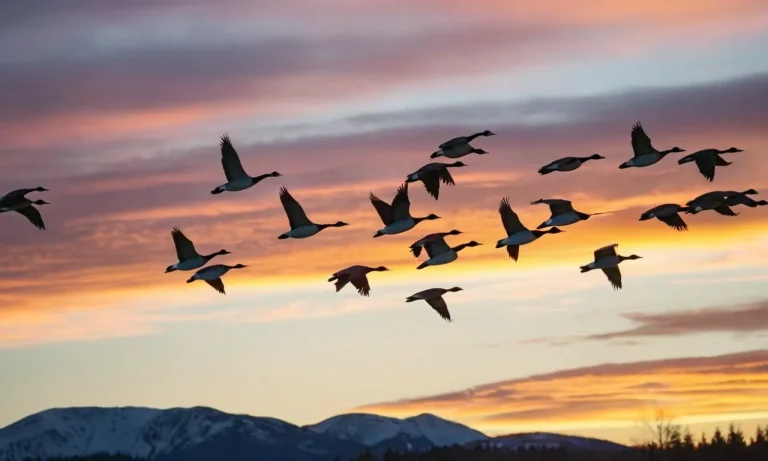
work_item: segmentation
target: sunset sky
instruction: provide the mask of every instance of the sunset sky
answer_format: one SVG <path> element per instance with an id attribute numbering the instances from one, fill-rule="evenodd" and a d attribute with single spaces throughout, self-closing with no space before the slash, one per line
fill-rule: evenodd
<path id="1" fill-rule="evenodd" d="M 591 435 L 627 443 L 643 436 L 642 422 L 660 408 L 699 432 L 734 421 L 749 429 L 768 420 L 768 208 L 737 207 L 731 219 L 711 212 L 685 217 L 691 231 L 675 232 L 657 220 L 638 222 L 641 212 L 663 203 L 684 203 L 705 191 L 757 189 L 768 200 L 768 3 L 763 0 L 693 0 L 629 2 L 601 0 L 436 0 L 130 1 L 75 0 L 64 2 L 4 2 L 0 7 L 0 195 L 17 188 L 44 186 L 51 191 L 28 194 L 52 203 L 39 207 L 48 229 L 40 232 L 16 212 L 0 216 L 0 427 L 45 408 L 71 406 L 207 406 L 307 425 L 342 412 L 363 411 L 402 417 L 430 411 L 491 434 L 539 430 Z M 418 182 L 409 188 L 413 215 L 442 215 L 402 235 L 371 239 L 382 224 L 368 199 L 369 190 L 389 202 L 406 175 L 422 167 L 443 140 L 488 129 L 498 134 L 472 142 L 491 154 L 462 158 L 468 167 L 452 171 L 457 186 L 444 188 L 435 202 Z M 567 198 L 583 213 L 616 211 L 573 225 L 521 248 L 517 264 L 493 244 L 505 235 L 496 207 L 506 195 L 524 223 L 533 228 L 550 216 L 547 206 L 529 204 L 538 198 Z M 617 169 L 631 157 L 630 128 L 640 120 L 657 149 L 740 148 L 709 184 L 693 165 L 677 165 L 678 153 L 649 168 Z M 226 297 L 201 282 L 184 283 L 191 273 L 163 271 L 176 261 L 170 232 L 178 224 L 202 254 L 227 249 L 214 263 L 250 265 L 225 276 Z M 407 246 L 427 234 L 456 228 L 465 234 L 448 238 L 451 245 L 476 240 L 486 245 L 464 250 L 454 264 L 418 271 Z M 227 131 L 248 173 L 282 172 L 245 191 L 211 196 L 210 190 L 224 182 L 218 142 Z M 305 240 L 277 240 L 289 227 L 277 194 L 284 185 L 316 222 L 349 222 Z M 614 291 L 601 272 L 578 273 L 597 248 L 612 243 L 644 259 L 622 263 L 624 290 Z M 389 267 L 392 271 L 371 274 L 371 298 L 362 298 L 350 286 L 337 294 L 327 277 L 352 264 Z M 454 323 L 445 323 L 424 302 L 404 303 L 406 297 L 425 288 L 463 286 L 446 297 Z M 574 172 L 538 176 L 537 168 L 562 156 L 605 155 Z"/>

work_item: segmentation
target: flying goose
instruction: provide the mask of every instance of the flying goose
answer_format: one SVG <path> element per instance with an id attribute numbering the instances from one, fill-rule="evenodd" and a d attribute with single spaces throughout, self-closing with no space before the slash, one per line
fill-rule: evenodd
<path id="1" fill-rule="evenodd" d="M 537 172 L 541 175 L 549 174 L 556 171 L 565 172 L 576 170 L 578 168 L 587 161 L 592 160 L 605 159 L 604 155 L 594 154 L 587 157 L 565 157 L 554 161 L 540 168 Z"/>
<path id="2" fill-rule="evenodd" d="M 536 230 L 531 231 L 522 224 L 517 214 L 511 209 L 508 198 L 503 198 L 500 203 L 498 210 L 504 227 L 507 234 L 507 238 L 501 239 L 496 243 L 496 248 L 506 247 L 510 258 L 517 262 L 519 255 L 519 246 L 535 241 L 543 235 L 548 233 L 555 234 L 565 232 L 554 226 L 546 231 Z"/>
<path id="3" fill-rule="evenodd" d="M 490 137 L 496 134 L 488 130 L 484 130 L 486 131 L 476 133 L 471 135 L 467 136 L 456 137 L 445 142 L 438 146 L 439 149 L 448 149 L 453 148 L 459 146 L 465 145 L 472 141 L 476 138 L 481 136 Z"/>
<path id="4" fill-rule="evenodd" d="M 32 202 L 26 198 L 26 194 L 37 191 L 41 192 L 49 190 L 41 186 L 34 188 L 26 188 L 14 190 L 1 197 L 0 195 L 0 211 L 14 211 L 19 208 L 23 208 L 27 206 Z"/>
<path id="5" fill-rule="evenodd" d="M 586 265 L 580 266 L 581 274 L 596 269 L 600 269 L 604 272 L 614 289 L 617 290 L 622 288 L 622 277 L 618 265 L 623 261 L 641 259 L 642 257 L 633 254 L 629 256 L 622 256 L 617 254 L 617 250 L 618 244 L 612 244 L 594 251 L 594 261 Z"/>
<path id="6" fill-rule="evenodd" d="M 702 150 L 688 155 L 678 160 L 678 164 L 682 165 L 691 162 L 695 162 L 699 171 L 705 178 L 711 182 L 714 181 L 716 166 L 727 166 L 733 163 L 727 161 L 720 156 L 720 154 L 742 152 L 744 151 L 735 147 L 730 148 L 725 150 L 711 149 Z"/>
<path id="7" fill-rule="evenodd" d="M 459 287 L 454 287 L 449 289 L 435 288 L 424 290 L 407 297 L 405 302 L 408 303 L 419 300 L 425 300 L 440 316 L 442 318 L 448 322 L 452 321 L 445 301 L 442 296 L 448 292 L 456 292 L 464 290 Z"/>
<path id="8" fill-rule="evenodd" d="M 447 185 L 456 185 L 448 169 L 454 167 L 465 167 L 467 165 L 460 161 L 450 164 L 440 163 L 430 163 L 422 167 L 415 172 L 407 176 L 406 182 L 411 182 L 422 181 L 429 194 L 433 196 L 436 200 L 438 199 L 440 184 L 442 182 Z"/>
<path id="9" fill-rule="evenodd" d="M 589 214 L 574 210 L 571 201 L 562 199 L 539 199 L 530 203 L 531 205 L 540 204 L 547 204 L 550 209 L 551 217 L 546 221 L 539 225 L 537 229 L 553 226 L 563 226 L 573 224 L 577 222 L 586 220 L 593 216 L 610 213 L 611 212 L 605 212 Z"/>
<path id="10" fill-rule="evenodd" d="M 649 220 L 655 218 L 664 223 L 671 228 L 680 231 L 687 231 L 688 229 L 687 225 L 678 213 L 685 212 L 689 208 L 675 204 L 662 204 L 644 212 L 639 219 L 639 221 Z"/>
<path id="11" fill-rule="evenodd" d="M 462 233 L 461 231 L 455 229 L 448 232 L 432 233 L 413 243 L 410 247 L 411 252 L 413 253 L 414 257 L 418 258 L 424 245 L 429 242 L 436 239 L 443 238 L 450 235 L 458 235 Z"/>
<path id="12" fill-rule="evenodd" d="M 226 255 L 232 253 L 224 249 L 218 251 L 207 255 L 200 255 L 196 250 L 192 241 L 186 237 L 178 227 L 174 227 L 171 233 L 179 262 L 167 267 L 165 273 L 181 270 L 187 271 L 197 269 L 203 266 L 207 263 L 214 257 L 218 255 Z"/>
<path id="13" fill-rule="evenodd" d="M 49 191 L 42 187 L 27 189 L 20 189 L 12 191 L 0 198 L 0 213 L 14 211 L 24 216 L 36 227 L 42 230 L 46 229 L 45 224 L 39 210 L 32 205 L 44 205 L 50 203 L 40 199 L 32 201 L 26 197 L 26 194 L 35 191 Z"/>
<path id="14" fill-rule="evenodd" d="M 737 196 L 756 195 L 758 192 L 752 189 L 742 192 L 736 192 L 714 191 L 703 194 L 695 198 L 687 203 L 686 214 L 696 214 L 703 211 L 709 210 L 713 210 L 719 214 L 730 217 L 739 215 L 730 208 L 730 204 L 736 204 L 740 200 Z"/>
<path id="15" fill-rule="evenodd" d="M 424 217 L 413 218 L 410 213 L 410 202 L 408 196 L 408 183 L 406 182 L 399 187 L 391 205 L 381 200 L 372 192 L 370 192 L 369 199 L 379 215 L 385 227 L 377 231 L 373 237 L 379 237 L 383 235 L 389 235 L 398 234 L 414 228 L 420 221 L 441 219 L 435 213 Z"/>
<path id="16" fill-rule="evenodd" d="M 650 138 L 647 136 L 639 121 L 632 127 L 631 136 L 631 142 L 634 154 L 633 158 L 621 164 L 618 168 L 623 169 L 633 167 L 646 167 L 654 164 L 658 162 L 670 153 L 684 152 L 684 149 L 677 147 L 663 151 L 659 151 L 653 147 Z"/>
<path id="17" fill-rule="evenodd" d="M 349 283 L 353 285 L 361 296 L 369 296 L 371 290 L 367 276 L 368 273 L 376 271 L 389 271 L 389 269 L 383 266 L 380 266 L 375 268 L 359 265 L 355 265 L 332 274 L 332 277 L 328 279 L 328 282 L 335 282 L 336 292 L 338 292 Z"/>
<path id="18" fill-rule="evenodd" d="M 347 226 L 347 223 L 340 221 L 334 224 L 316 224 L 309 220 L 300 204 L 290 195 L 286 188 L 281 187 L 279 194 L 282 205 L 288 218 L 291 230 L 279 236 L 278 239 L 297 238 L 297 239 L 306 238 L 314 235 L 326 228 L 331 227 L 340 227 Z"/>
<path id="19" fill-rule="evenodd" d="M 220 145 L 222 158 L 221 159 L 222 166 L 227 180 L 227 183 L 217 187 L 211 191 L 211 194 L 219 194 L 225 191 L 241 191 L 251 187 L 268 177 L 276 177 L 283 176 L 278 172 L 274 172 L 252 177 L 247 174 L 243 168 L 239 157 L 231 142 L 230 138 L 228 134 L 224 134 L 221 138 Z"/>
<path id="20" fill-rule="evenodd" d="M 428 241 L 423 245 L 429 258 L 418 266 L 417 269 L 422 269 L 428 266 L 433 266 L 446 264 L 455 261 L 458 257 L 458 252 L 467 247 L 475 247 L 483 244 L 473 241 L 475 240 L 450 248 L 442 237 Z"/>
<path id="21" fill-rule="evenodd" d="M 208 266 L 198 270 L 194 275 L 187 280 L 187 283 L 191 283 L 197 280 L 203 280 L 220 293 L 225 294 L 225 288 L 221 277 L 232 269 L 240 269 L 248 266 L 241 264 L 237 264 L 234 266 L 230 266 L 222 264 Z"/>

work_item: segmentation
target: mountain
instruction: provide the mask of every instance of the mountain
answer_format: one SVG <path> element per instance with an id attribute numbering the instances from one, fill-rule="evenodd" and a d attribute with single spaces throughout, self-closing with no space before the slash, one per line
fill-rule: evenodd
<path id="1" fill-rule="evenodd" d="M 333 417 L 316 424 L 302 427 L 272 418 L 230 414 L 206 407 L 159 409 L 132 407 L 111 408 L 79 407 L 47 410 L 27 417 L 0 430 L 0 461 L 23 461 L 30 458 L 70 457 L 97 454 L 121 454 L 154 461 L 208 461 L 214 459 L 233 461 L 250 461 L 254 459 L 289 461 L 331 461 L 337 458 L 347 460 L 367 449 L 376 454 L 389 450 L 421 452 L 434 447 L 453 445 L 493 444 L 500 447 L 515 448 L 522 445 L 555 443 L 562 447 L 605 450 L 623 446 L 606 441 L 553 434 L 518 434 L 491 438 L 469 427 L 428 414 L 401 419 L 368 414 L 346 414 Z"/>
<path id="2" fill-rule="evenodd" d="M 627 449 L 627 447 L 613 442 L 598 439 L 576 436 L 537 432 L 535 433 L 529 433 L 511 434 L 494 437 L 488 442 L 498 448 L 514 449 L 534 447 L 539 448 L 561 448 L 569 450 L 582 450 L 607 451 Z"/>
<path id="3" fill-rule="evenodd" d="M 424 451 L 434 446 L 463 445 L 468 443 L 489 439 L 485 434 L 458 423 L 445 420 L 430 414 L 424 414 L 404 419 L 400 419 L 370 414 L 344 414 L 329 418 L 319 423 L 304 427 L 313 432 L 331 435 L 343 440 L 356 442 L 370 448 L 373 453 L 382 452 L 389 448 L 401 451 Z"/>
<path id="4" fill-rule="evenodd" d="M 276 459 L 296 461 L 317 461 L 332 460 L 334 456 L 349 457 L 363 450 L 361 445 L 322 434 L 315 433 L 277 419 L 228 414 L 210 408 L 200 407 L 162 410 L 132 407 L 118 408 L 102 408 L 86 407 L 47 410 L 30 416 L 0 430 L 0 461 L 19 461 L 34 457 L 71 456 L 101 453 L 125 454 L 133 457 L 163 461 L 190 461 L 216 459 L 232 461 L 259 459 Z"/>

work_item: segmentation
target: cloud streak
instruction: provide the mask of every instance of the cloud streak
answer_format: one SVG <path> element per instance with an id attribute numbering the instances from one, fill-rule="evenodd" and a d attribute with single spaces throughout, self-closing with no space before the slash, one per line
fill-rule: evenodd
<path id="1" fill-rule="evenodd" d="M 696 357 L 591 366 L 478 386 L 461 391 L 426 397 L 369 405 L 354 410 L 402 417 L 423 412 L 432 412 L 491 433 L 510 432 L 524 428 L 528 431 L 583 427 L 587 425 L 602 424 L 606 427 L 636 424 L 652 409 L 663 408 L 670 413 L 703 420 L 725 414 L 737 419 L 740 413 L 765 412 L 765 408 L 758 403 L 768 398 L 768 382 L 764 378 L 768 365 L 768 350 L 758 350 L 711 357 Z"/>

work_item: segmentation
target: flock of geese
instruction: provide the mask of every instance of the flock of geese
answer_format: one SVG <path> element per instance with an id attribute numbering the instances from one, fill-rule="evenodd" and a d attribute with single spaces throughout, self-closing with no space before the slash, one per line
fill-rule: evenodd
<path id="1" fill-rule="evenodd" d="M 368 198 L 384 225 L 372 236 L 376 238 L 410 231 L 422 221 L 441 219 L 433 213 L 417 218 L 411 214 L 408 187 L 409 183 L 420 182 L 434 199 L 438 201 L 441 184 L 448 186 L 456 185 L 449 170 L 466 166 L 462 161 L 451 163 L 429 163 L 407 176 L 389 204 L 371 192 Z M 517 262 L 521 246 L 534 242 L 544 235 L 564 232 L 556 226 L 571 225 L 602 213 L 589 214 L 575 210 L 570 200 L 560 199 L 539 199 L 530 204 L 548 204 L 552 216 L 533 230 L 525 226 L 511 207 L 508 198 L 502 198 L 498 210 L 506 236 L 497 241 L 496 248 L 505 248 L 510 258 Z M 676 204 L 661 204 L 641 214 L 640 222 L 656 218 L 674 230 L 683 231 L 689 229 L 679 213 L 696 214 L 709 209 L 727 217 L 738 215 L 730 208 L 739 205 L 754 207 L 768 204 L 765 200 L 756 201 L 747 196 L 758 194 L 754 189 L 743 191 L 713 191 L 695 198 L 683 206 Z M 167 267 L 165 272 L 197 270 L 186 283 L 202 280 L 221 293 L 226 293 L 222 278 L 229 270 L 245 268 L 243 264 L 229 265 L 223 264 L 205 265 L 217 256 L 231 253 L 223 249 L 206 255 L 199 254 L 192 241 L 186 237 L 177 226 L 171 232 L 178 261 Z M 266 178 L 283 176 L 277 171 L 256 176 L 247 174 L 229 137 L 226 133 L 220 140 L 221 162 L 227 182 L 212 190 L 211 194 L 242 191 L 251 188 Z M 430 234 L 413 243 L 409 248 L 415 258 L 420 258 L 423 249 L 428 257 L 416 269 L 447 264 L 456 260 L 461 250 L 482 245 L 474 240 L 454 246 L 448 245 L 445 238 L 463 233 L 455 229 L 450 231 Z M 348 226 L 343 220 L 332 224 L 318 224 L 309 219 L 301 204 L 282 186 L 278 195 L 287 217 L 290 229 L 277 239 L 304 239 L 315 235 L 327 228 Z M 648 167 L 659 162 L 670 153 L 685 152 L 678 147 L 660 151 L 654 147 L 639 121 L 631 130 L 633 157 L 620 165 L 619 169 Z M 0 213 L 14 211 L 24 216 L 39 229 L 46 229 L 41 214 L 35 206 L 49 204 L 43 200 L 31 200 L 25 196 L 32 192 L 46 192 L 46 187 L 13 190 L 0 198 Z M 601 269 L 615 290 L 622 289 L 622 276 L 618 265 L 624 261 L 640 259 L 637 255 L 624 256 L 617 253 L 618 243 L 595 250 L 593 261 L 580 267 L 582 273 Z M 384 266 L 374 267 L 354 265 L 332 274 L 328 281 L 334 283 L 337 292 L 350 283 L 363 296 L 369 296 L 371 290 L 368 278 L 369 273 L 390 270 Z M 723 154 L 742 152 L 739 148 L 732 147 L 725 150 L 705 149 L 678 159 L 678 164 L 695 163 L 701 174 L 710 182 L 714 180 L 716 168 L 732 164 L 723 158 Z M 485 155 L 489 152 L 469 145 L 475 138 L 493 136 L 493 132 L 487 130 L 467 136 L 457 137 L 441 144 L 429 158 L 458 159 L 471 154 Z M 406 297 L 406 302 L 425 300 L 445 321 L 452 321 L 443 294 L 460 291 L 460 287 L 427 289 Z M 589 161 L 604 159 L 600 154 L 584 157 L 563 157 L 544 166 L 537 171 L 542 175 L 574 171 Z"/>

